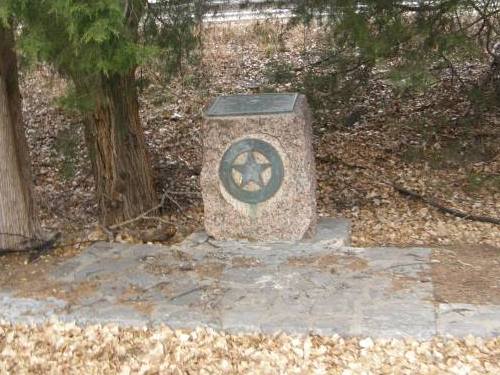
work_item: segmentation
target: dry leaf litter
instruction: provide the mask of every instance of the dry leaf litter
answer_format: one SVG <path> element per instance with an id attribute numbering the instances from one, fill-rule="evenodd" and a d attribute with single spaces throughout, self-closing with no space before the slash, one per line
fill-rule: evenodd
<path id="1" fill-rule="evenodd" d="M 231 335 L 208 329 L 198 329 L 191 331 L 172 330 L 164 326 L 153 328 L 121 328 L 115 325 L 78 327 L 74 324 L 53 322 L 40 326 L 32 327 L 21 325 L 0 325 L 0 373 L 5 374 L 55 374 L 74 373 L 97 374 L 188 374 L 192 373 L 207 374 L 221 373 L 236 374 L 438 374 L 500 374 L 500 339 L 485 339 L 470 337 L 461 340 L 453 339 L 435 339 L 425 341 L 386 339 L 326 337 L 316 336 L 289 336 L 282 334 L 271 336 L 259 334 Z"/>
<path id="2" fill-rule="evenodd" d="M 347 217 L 353 221 L 353 245 L 418 245 L 479 244 L 500 245 L 500 231 L 497 225 L 464 220 L 441 212 L 419 201 L 402 196 L 390 184 L 395 182 L 419 193 L 436 199 L 445 206 L 473 214 L 500 218 L 500 159 L 499 146 L 500 118 L 495 111 L 470 120 L 473 124 L 463 125 L 468 104 L 448 70 L 441 71 L 438 82 L 424 93 L 412 93 L 402 96 L 376 71 L 366 84 L 358 85 L 350 98 L 337 97 L 327 90 L 310 84 L 310 74 L 324 74 L 329 67 L 312 63 L 321 59 L 324 48 L 319 30 L 297 27 L 286 32 L 284 24 L 267 22 L 208 25 L 204 31 L 204 48 L 201 65 L 194 67 L 185 66 L 179 77 L 167 83 L 155 66 L 142 68 L 138 73 L 144 82 L 140 96 L 142 120 L 155 174 L 158 192 L 165 190 L 171 192 L 161 219 L 138 222 L 113 234 L 121 242 L 146 242 L 133 229 L 162 227 L 165 223 L 178 227 L 178 238 L 202 226 L 203 209 L 200 197 L 199 175 L 201 166 L 201 110 L 217 95 L 232 93 L 281 92 L 308 89 L 310 100 L 317 102 L 314 127 L 318 177 L 318 208 L 321 215 Z M 23 78 L 25 116 L 43 222 L 47 228 L 72 233 L 78 238 L 109 239 L 109 235 L 98 228 L 92 175 L 83 140 L 81 121 L 78 116 L 60 108 L 57 100 L 64 91 L 65 83 L 44 66 Z M 486 65 L 478 63 L 463 67 L 465 79 L 478 77 Z M 277 79 L 283 66 L 287 67 L 285 78 Z"/>
<path id="3" fill-rule="evenodd" d="M 413 94 L 403 98 L 397 95 L 389 84 L 375 75 L 347 101 L 340 99 L 315 111 L 315 143 L 319 184 L 319 211 L 321 215 L 347 217 L 353 221 L 353 245 L 489 245 L 496 253 L 500 242 L 499 226 L 459 219 L 442 213 L 420 202 L 401 196 L 388 183 L 396 182 L 422 194 L 434 197 L 444 205 L 478 215 L 500 217 L 500 156 L 498 148 L 499 113 L 486 113 L 467 128 L 459 124 L 468 105 L 457 89 L 457 83 L 443 70 L 440 81 L 424 94 Z M 144 329 L 93 326 L 83 327 L 54 322 L 39 326 L 0 324 L 0 373 L 10 374 L 111 373 L 288 373 L 379 374 L 500 374 L 500 340 L 469 337 L 463 340 L 438 338 L 422 342 L 411 340 L 381 340 L 312 336 L 304 337 L 224 334 L 207 329 L 176 332 L 164 327 Z M 283 24 L 261 23 L 213 25 L 206 28 L 202 64 L 195 68 L 185 67 L 181 75 L 168 84 L 153 66 L 139 72 L 148 80 L 141 93 L 141 115 L 159 192 L 167 189 L 171 197 L 159 220 L 142 222 L 111 234 L 120 242 L 145 242 L 142 229 L 157 229 L 167 222 L 177 228 L 176 240 L 201 227 L 203 215 L 199 183 L 201 156 L 200 128 L 201 110 L 215 95 L 297 90 L 311 72 L 321 72 L 324 67 L 298 69 L 321 59 L 321 38 L 316 29 L 304 30 L 298 27 L 285 34 Z M 45 229 L 64 231 L 65 239 L 109 239 L 110 234 L 98 226 L 92 174 L 83 141 L 82 125 L 78 115 L 61 109 L 57 101 L 67 85 L 45 66 L 23 75 L 24 115 L 33 162 L 37 196 Z M 456 256 L 444 248 L 435 261 L 448 264 L 455 273 L 474 271 L 481 274 L 471 259 Z M 276 67 L 285 63 L 291 65 L 292 77 L 275 83 Z M 478 76 L 485 65 L 465 66 L 468 77 Z M 55 252 L 54 257 L 71 256 L 77 249 L 72 246 Z M 312 99 L 327 100 L 330 94 L 315 87 Z M 346 122 L 356 108 L 362 108 L 358 119 L 348 127 Z M 442 290 L 442 298 L 456 298 L 460 291 Z M 7 257 L 1 267 L 9 270 L 8 261 L 23 262 L 17 257 Z"/>

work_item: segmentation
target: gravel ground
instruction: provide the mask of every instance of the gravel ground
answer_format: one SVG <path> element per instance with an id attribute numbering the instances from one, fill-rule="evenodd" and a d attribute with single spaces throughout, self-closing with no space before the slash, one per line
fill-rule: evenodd
<path id="1" fill-rule="evenodd" d="M 282 335 L 230 335 L 207 329 L 197 329 L 193 331 L 174 331 L 162 326 L 152 329 L 122 328 L 112 325 L 79 327 L 74 325 L 53 322 L 42 326 L 33 326 L 0 324 L 0 374 L 61 374 L 72 373 L 95 374 L 152 374 L 229 373 L 242 374 L 249 373 L 324 374 L 500 374 L 500 338 L 487 340 L 470 336 L 462 340 L 439 338 L 423 342 L 412 340 L 378 340 L 353 338 L 345 339 L 338 336 L 328 337 L 315 336 L 297 337 Z"/>

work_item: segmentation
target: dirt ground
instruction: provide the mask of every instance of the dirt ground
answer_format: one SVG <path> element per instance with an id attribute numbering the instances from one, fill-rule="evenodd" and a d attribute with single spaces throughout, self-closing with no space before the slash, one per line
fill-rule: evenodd
<path id="1" fill-rule="evenodd" d="M 488 304 L 500 305 L 500 249 L 490 246 L 479 246 L 452 246 L 445 248 L 434 249 L 432 259 L 432 278 L 434 285 L 434 297 L 436 303 L 455 303 Z"/>
<path id="2" fill-rule="evenodd" d="M 500 305 L 500 276 L 497 272 L 500 268 L 500 249 L 490 246 L 451 246 L 432 249 L 431 262 L 431 276 L 434 287 L 434 303 L 450 303 L 489 304 Z M 77 251 L 60 250 L 50 255 L 44 256 L 35 262 L 28 262 L 28 257 L 24 255 L 14 255 L 1 258 L 0 267 L 0 290 L 14 290 L 17 296 L 37 298 L 51 296 L 64 299 L 68 301 L 77 300 L 93 290 L 92 282 L 76 285 L 70 290 L 61 288 L 47 277 L 52 269 L 59 263 L 75 255 Z M 317 259 L 317 267 L 330 267 L 337 262 L 338 255 L 332 255 Z M 354 271 L 362 271 L 366 266 L 358 257 L 352 257 L 352 261 L 345 260 L 348 268 Z M 252 258 L 238 259 L 232 260 L 238 267 L 245 268 L 258 266 Z M 299 267 L 306 262 L 310 266 L 310 259 L 295 258 L 291 261 L 291 265 Z M 201 277 L 207 272 L 220 272 L 220 269 L 199 269 Z M 397 279 L 394 288 L 404 287 L 405 280 Z"/>
<path id="3" fill-rule="evenodd" d="M 318 210 L 321 216 L 346 217 L 352 221 L 353 229 L 352 243 L 356 246 L 390 245 L 434 247 L 433 279 L 436 285 L 436 300 L 455 302 L 500 303 L 499 280 L 500 229 L 498 225 L 462 219 L 439 211 L 419 200 L 407 198 L 393 188 L 395 183 L 438 201 L 444 206 L 472 214 L 500 218 L 500 117 L 498 111 L 467 118 L 468 103 L 446 70 L 441 71 L 437 82 L 425 92 L 414 92 L 401 95 L 376 72 L 366 83 L 357 87 L 348 99 L 341 96 L 329 78 L 333 73 L 321 65 L 308 66 L 321 58 L 321 37 L 317 30 L 294 29 L 285 35 L 283 24 L 262 23 L 215 25 L 207 27 L 201 64 L 195 68 L 185 67 L 179 77 L 167 83 L 153 65 L 138 71 L 141 81 L 141 116 L 154 170 L 158 193 L 168 191 L 170 197 L 160 219 L 174 227 L 177 232 L 172 241 L 179 241 L 188 233 L 202 228 L 203 208 L 200 196 L 199 176 L 202 159 L 200 126 L 202 108 L 214 97 L 221 94 L 296 91 L 306 92 L 314 112 L 314 142 L 318 180 Z M 78 115 L 61 108 L 60 99 L 68 85 L 44 66 L 22 74 L 24 114 L 32 157 L 37 199 L 44 227 L 50 231 L 61 231 L 65 242 L 111 238 L 124 242 L 147 242 L 144 231 L 164 230 L 158 220 L 145 221 L 110 234 L 98 226 L 92 175 L 83 140 L 82 124 Z M 26 257 L 8 256 L 0 260 L 0 285 L 5 286 L 26 281 L 28 290 L 34 278 L 43 279 L 44 268 L 59 257 L 78 252 L 78 246 L 68 246 L 34 264 L 24 265 Z M 485 64 L 477 63 L 463 67 L 469 77 L 480 75 Z"/>

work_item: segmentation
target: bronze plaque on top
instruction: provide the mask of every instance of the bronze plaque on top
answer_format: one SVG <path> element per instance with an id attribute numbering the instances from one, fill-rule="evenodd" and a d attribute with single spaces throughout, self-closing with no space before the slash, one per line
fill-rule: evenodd
<path id="1" fill-rule="evenodd" d="M 241 116 L 275 114 L 293 112 L 298 95 L 294 93 L 276 94 L 242 95 L 221 96 L 216 99 L 206 112 L 205 115 L 210 117 L 229 116 Z"/>

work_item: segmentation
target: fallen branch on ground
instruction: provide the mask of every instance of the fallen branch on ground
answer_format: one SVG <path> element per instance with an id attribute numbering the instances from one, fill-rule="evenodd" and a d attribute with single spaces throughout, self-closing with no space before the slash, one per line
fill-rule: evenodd
<path id="1" fill-rule="evenodd" d="M 60 239 L 61 238 L 61 234 L 62 233 L 58 232 L 54 234 L 49 238 L 42 243 L 34 248 L 33 251 L 30 252 L 30 256 L 28 260 L 30 263 L 35 261 L 39 259 L 41 256 L 45 255 L 52 250 L 56 248 L 56 246 L 55 246 Z"/>
<path id="2" fill-rule="evenodd" d="M 47 254 L 52 250 L 60 248 L 69 247 L 84 244 L 92 244 L 102 241 L 100 240 L 86 240 L 64 243 L 57 243 L 61 238 L 61 233 L 57 232 L 49 237 L 48 239 L 44 240 L 40 238 L 31 238 L 22 234 L 0 233 L 1 234 L 24 238 L 31 243 L 36 244 L 22 249 L 4 249 L 0 248 L 0 257 L 8 255 L 18 254 L 25 255 L 29 255 L 28 262 L 31 263 L 37 261 L 42 256 Z"/>
<path id="3" fill-rule="evenodd" d="M 468 213 L 452 208 L 444 206 L 434 199 L 429 197 L 426 197 L 414 191 L 412 191 L 399 185 L 393 183 L 392 187 L 401 194 L 420 200 L 425 203 L 445 213 L 447 213 L 457 217 L 472 221 L 484 222 L 493 224 L 500 225 L 500 219 L 492 217 L 479 215 L 475 215 Z"/>
<path id="4" fill-rule="evenodd" d="M 201 199 L 202 196 L 201 193 L 197 192 L 181 191 L 170 191 L 170 190 L 166 193 L 173 195 L 187 196 L 195 198 Z"/>
<path id="5" fill-rule="evenodd" d="M 30 261 L 38 258 L 54 248 L 54 246 L 61 237 L 61 233 L 57 232 L 46 239 L 38 238 L 31 238 L 24 235 L 18 234 L 4 233 L 0 233 L 2 235 L 6 235 L 19 237 L 27 239 L 23 241 L 22 248 L 12 249 L 8 249 L 0 248 L 0 256 L 15 254 L 30 254 Z"/>
<path id="6" fill-rule="evenodd" d="M 106 228 L 107 229 L 113 230 L 118 228 L 138 221 L 146 218 L 150 219 L 152 218 L 148 215 L 151 213 L 163 207 L 165 203 L 165 201 L 168 197 L 166 192 L 165 191 L 161 198 L 160 203 L 152 208 L 142 213 L 134 218 L 115 224 Z"/>
<path id="7" fill-rule="evenodd" d="M 168 191 L 164 191 L 164 192 L 163 196 L 167 198 L 173 203 L 177 206 L 178 209 L 182 216 L 189 219 L 185 213 L 184 214 L 183 209 L 181 206 L 173 197 L 169 195 Z"/>

